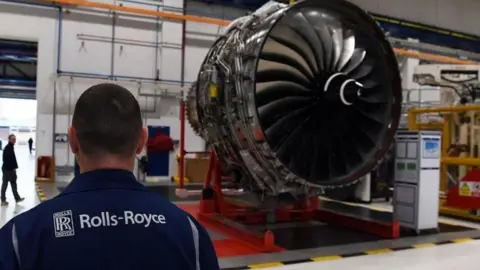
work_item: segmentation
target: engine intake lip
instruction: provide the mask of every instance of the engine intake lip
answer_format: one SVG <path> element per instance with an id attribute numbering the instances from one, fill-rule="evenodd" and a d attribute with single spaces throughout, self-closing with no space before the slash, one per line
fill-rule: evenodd
<path id="1" fill-rule="evenodd" d="M 282 175 L 295 175 L 295 181 L 319 187 L 342 186 L 354 182 L 372 170 L 388 150 L 396 132 L 401 112 L 402 90 L 397 61 L 394 53 L 380 28 L 374 20 L 361 9 L 346 1 L 301 1 L 283 10 L 283 12 L 274 16 L 257 31 L 265 31 L 256 42 L 256 50 L 255 74 L 252 79 L 255 83 L 253 99 L 255 104 L 255 119 L 266 142 L 265 150 L 270 150 L 275 158 L 270 160 L 272 167 L 281 170 Z M 285 123 L 279 132 L 269 131 L 277 121 L 267 119 L 264 107 L 268 104 L 263 96 L 285 100 L 283 105 L 278 105 L 280 114 L 290 110 L 296 114 L 291 124 Z M 282 36 L 284 43 L 290 42 L 290 53 L 279 56 L 266 48 L 275 46 L 270 44 L 282 43 Z M 296 132 L 300 134 L 289 146 L 281 146 L 281 138 Z M 260 85 L 275 82 L 275 78 L 289 83 L 269 90 L 270 94 L 263 94 L 269 87 Z M 320 43 L 313 44 L 301 44 L 300 38 L 304 40 L 316 37 Z M 266 61 L 288 66 L 269 70 Z M 292 60 L 294 52 L 304 60 L 301 64 Z M 294 91 L 294 84 L 300 85 L 305 92 Z M 294 32 L 299 38 L 288 39 L 289 31 Z M 337 43 L 341 35 L 342 49 L 338 50 Z M 330 36 L 332 46 L 328 46 L 327 32 Z M 308 121 L 310 125 L 301 125 L 302 121 Z M 304 28 L 309 25 L 311 29 Z M 351 40 L 353 36 L 353 48 Z"/>

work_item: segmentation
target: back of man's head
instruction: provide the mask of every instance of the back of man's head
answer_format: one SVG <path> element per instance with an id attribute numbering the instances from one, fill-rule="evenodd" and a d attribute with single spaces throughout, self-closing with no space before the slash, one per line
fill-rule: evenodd
<path id="1" fill-rule="evenodd" d="M 73 152 L 90 159 L 103 159 L 113 157 L 120 159 L 125 159 L 134 158 L 135 154 L 141 149 L 145 141 L 145 137 L 139 104 L 130 91 L 116 84 L 105 83 L 93 86 L 86 90 L 79 98 L 76 104 L 73 116 L 70 134 L 71 139 L 70 143 Z"/>

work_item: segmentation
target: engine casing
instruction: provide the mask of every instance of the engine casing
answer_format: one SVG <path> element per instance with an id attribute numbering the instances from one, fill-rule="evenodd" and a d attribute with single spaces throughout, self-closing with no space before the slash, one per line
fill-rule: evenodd
<path id="1" fill-rule="evenodd" d="M 200 69 L 198 77 L 187 98 L 187 117 L 194 130 L 213 147 L 219 159 L 236 178 L 244 189 L 263 196 L 278 196 L 286 193 L 296 196 L 312 191 L 346 186 L 355 182 L 375 167 L 387 150 L 394 136 L 399 121 L 401 101 L 401 83 L 396 58 L 383 33 L 374 20 L 356 6 L 346 1 L 307 0 L 291 5 L 269 2 L 251 15 L 237 19 L 228 27 L 224 35 L 218 38 L 208 53 Z"/>

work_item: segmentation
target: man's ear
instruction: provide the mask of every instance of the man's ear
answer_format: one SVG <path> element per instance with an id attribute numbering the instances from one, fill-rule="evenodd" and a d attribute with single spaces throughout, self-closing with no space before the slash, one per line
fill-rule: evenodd
<path id="1" fill-rule="evenodd" d="M 72 153 L 77 154 L 79 151 L 79 147 L 78 138 L 77 138 L 75 129 L 73 127 L 69 127 L 68 132 L 69 143 Z"/>
<path id="2" fill-rule="evenodd" d="M 137 147 L 136 152 L 137 155 L 141 153 L 143 150 L 148 139 L 148 129 L 146 128 L 142 128 L 142 130 L 139 139 Z"/>

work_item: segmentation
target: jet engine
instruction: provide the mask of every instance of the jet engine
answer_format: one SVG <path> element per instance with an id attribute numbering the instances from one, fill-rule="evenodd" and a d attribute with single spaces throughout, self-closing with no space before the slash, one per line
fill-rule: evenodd
<path id="1" fill-rule="evenodd" d="M 250 15 L 235 20 L 215 42 L 206 56 L 198 74 L 197 82 L 193 85 L 187 98 L 187 117 L 194 130 L 212 146 L 219 160 L 236 179 L 243 189 L 260 197 L 297 196 L 320 192 L 326 189 L 344 187 L 356 182 L 375 167 L 387 151 L 395 134 L 399 120 L 402 97 L 401 81 L 395 55 L 378 24 L 364 11 L 350 2 L 339 0 L 305 0 L 292 5 L 281 4 L 271 1 Z"/>

